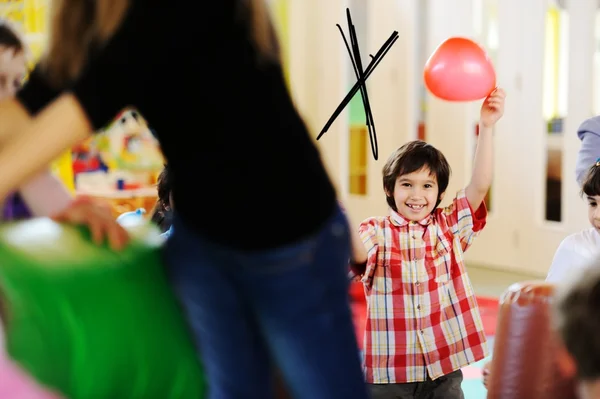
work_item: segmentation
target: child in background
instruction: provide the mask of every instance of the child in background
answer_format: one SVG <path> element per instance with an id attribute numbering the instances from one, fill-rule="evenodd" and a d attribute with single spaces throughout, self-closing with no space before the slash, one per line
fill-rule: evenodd
<path id="1" fill-rule="evenodd" d="M 172 231 L 171 222 L 171 213 L 173 209 L 172 203 L 173 205 L 168 167 L 165 165 L 164 169 L 160 173 L 157 180 L 157 192 L 158 198 L 150 216 L 150 221 L 155 224 L 160 228 L 163 237 L 168 238 Z M 142 207 L 134 211 L 123 213 L 117 218 L 117 222 L 122 224 L 133 223 L 138 223 L 145 218 L 146 211 Z"/>
<path id="2" fill-rule="evenodd" d="M 164 237 L 168 237 L 172 231 L 171 219 L 173 208 L 172 193 L 172 189 L 168 166 L 166 164 L 157 179 L 157 191 L 158 197 L 157 202 L 152 212 L 151 219 L 152 222 L 158 225 L 162 232 Z"/>
<path id="3" fill-rule="evenodd" d="M 582 122 L 577 131 L 577 135 L 581 142 L 581 146 L 577 156 L 576 169 L 576 179 L 581 187 L 590 167 L 593 165 L 600 154 L 600 116 L 595 116 Z"/>
<path id="4" fill-rule="evenodd" d="M 586 197 L 588 208 L 588 216 L 591 227 L 579 232 L 570 235 L 563 240 L 556 251 L 553 261 L 547 276 L 546 281 L 554 283 L 559 283 L 565 281 L 575 272 L 579 271 L 588 265 L 590 261 L 600 255 L 600 168 L 600 157 L 587 171 L 583 176 L 581 194 Z"/>
<path id="5" fill-rule="evenodd" d="M 557 292 L 557 296 L 554 306 L 555 325 L 563 343 L 563 348 L 559 351 L 558 362 L 565 377 L 576 377 L 579 385 L 579 398 L 584 399 L 600 399 L 600 342 L 599 338 L 600 324 L 600 258 L 596 258 L 576 273 L 577 279 L 570 279 L 570 284 L 561 285 Z"/>
<path id="6" fill-rule="evenodd" d="M 485 335 L 474 292 L 466 272 L 463 254 L 485 225 L 487 214 L 484 199 L 491 185 L 493 172 L 493 127 L 503 114 L 505 93 L 497 88 L 484 102 L 481 109 L 480 130 L 471 181 L 445 209 L 438 209 L 448 185 L 451 169 L 441 152 L 425 142 L 415 141 L 406 144 L 392 154 L 383 169 L 383 184 L 391 216 L 370 218 L 361 223 L 359 231 L 366 251 L 354 255 L 352 270 L 360 276 L 365 288 L 368 306 L 365 336 L 364 363 L 366 378 L 373 399 L 402 398 L 434 398 L 454 399 L 463 398 L 461 368 L 485 358 L 488 353 Z"/>

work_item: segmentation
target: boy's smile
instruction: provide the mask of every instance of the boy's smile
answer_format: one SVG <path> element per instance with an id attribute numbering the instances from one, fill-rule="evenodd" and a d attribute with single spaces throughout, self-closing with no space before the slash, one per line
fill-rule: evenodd
<path id="1" fill-rule="evenodd" d="M 398 213 L 406 219 L 413 221 L 419 221 L 427 217 L 434 209 L 438 201 L 438 195 L 439 189 L 436 176 L 430 172 L 429 168 L 425 167 L 417 171 L 407 174 L 399 176 L 395 184 L 393 196 Z"/>

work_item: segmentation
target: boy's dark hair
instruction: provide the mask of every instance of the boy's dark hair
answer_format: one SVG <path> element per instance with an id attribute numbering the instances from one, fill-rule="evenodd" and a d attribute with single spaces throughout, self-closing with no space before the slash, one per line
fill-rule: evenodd
<path id="1" fill-rule="evenodd" d="M 417 140 L 406 143 L 394 152 L 387 161 L 383 169 L 383 185 L 386 192 L 386 199 L 389 206 L 395 211 L 397 211 L 396 205 L 393 196 L 396 182 L 398 177 L 418 171 L 425 167 L 429 169 L 431 173 L 435 175 L 439 189 L 437 207 L 441 201 L 440 197 L 447 189 L 451 173 L 451 169 L 445 157 L 441 152 L 431 145 L 421 140 Z M 387 193 L 393 194 L 391 196 L 387 195 Z"/>
<path id="2" fill-rule="evenodd" d="M 13 49 L 18 52 L 25 51 L 25 45 L 23 40 L 12 25 L 7 19 L 0 17 L 0 46 L 2 46 Z"/>
<path id="3" fill-rule="evenodd" d="M 600 259 L 596 259 L 573 283 L 559 288 L 554 306 L 555 326 L 568 352 L 575 361 L 578 379 L 585 381 L 591 381 L 600 379 Z"/>
<path id="4" fill-rule="evenodd" d="M 166 164 L 158 177 L 157 182 L 157 187 L 158 199 L 151 216 L 151 221 L 157 224 L 163 232 L 169 229 L 171 222 L 171 217 L 170 196 L 172 189 L 172 184 L 170 179 L 168 166 Z"/>
<path id="5" fill-rule="evenodd" d="M 590 168 L 583 182 L 582 187 L 581 194 L 592 197 L 600 195 L 600 161 L 598 161 Z"/>

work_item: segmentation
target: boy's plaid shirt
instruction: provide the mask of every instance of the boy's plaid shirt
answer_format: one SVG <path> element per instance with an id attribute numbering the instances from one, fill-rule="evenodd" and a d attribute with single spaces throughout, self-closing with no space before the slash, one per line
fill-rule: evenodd
<path id="1" fill-rule="evenodd" d="M 420 222 L 410 222 L 392 210 L 390 216 L 366 219 L 360 226 L 360 234 L 368 250 L 367 268 L 362 280 L 364 284 L 368 307 L 365 331 L 365 370 L 367 383 L 406 383 L 438 378 L 484 358 L 488 355 L 486 339 L 474 292 L 465 269 L 463 254 L 486 224 L 487 212 L 484 202 L 474 214 L 465 195 L 465 190 L 460 190 L 451 205 L 444 209 L 436 209 L 434 213 Z"/>

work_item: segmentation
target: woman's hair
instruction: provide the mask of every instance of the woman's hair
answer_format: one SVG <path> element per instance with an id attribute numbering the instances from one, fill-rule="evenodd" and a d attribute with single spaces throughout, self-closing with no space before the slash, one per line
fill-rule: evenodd
<path id="1" fill-rule="evenodd" d="M 249 16 L 246 20 L 250 21 L 248 25 L 250 31 L 249 33 L 259 56 L 259 61 L 275 62 L 279 63 L 279 45 L 276 33 L 266 4 L 266 0 L 243 0 L 239 3 L 246 3 Z"/>
<path id="2" fill-rule="evenodd" d="M 57 87 L 62 87 L 70 81 L 76 79 L 84 67 L 90 52 L 103 46 L 121 24 L 130 4 L 130 0 L 51 0 L 49 40 L 48 48 L 41 64 L 51 82 Z M 249 33 L 261 59 L 277 61 L 279 57 L 279 53 L 276 35 L 272 25 L 265 0 L 238 0 L 242 17 L 247 21 L 251 29 Z"/>
<path id="3" fill-rule="evenodd" d="M 581 194 L 589 197 L 600 196 L 600 158 L 589 170 L 583 182 L 582 187 Z"/>
<path id="4" fill-rule="evenodd" d="M 129 6 L 130 0 L 51 0 L 49 39 L 47 51 L 42 61 L 45 72 L 55 86 L 60 87 L 77 77 L 87 61 L 87 57 L 92 49 L 103 45 L 112 35 L 120 24 Z"/>

